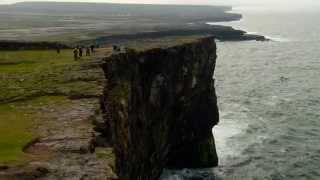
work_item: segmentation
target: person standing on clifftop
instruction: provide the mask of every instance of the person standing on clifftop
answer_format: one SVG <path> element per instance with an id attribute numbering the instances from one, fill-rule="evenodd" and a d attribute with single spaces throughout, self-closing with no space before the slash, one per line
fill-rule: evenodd
<path id="1" fill-rule="evenodd" d="M 92 53 L 94 53 L 95 49 L 94 51 L 94 45 L 91 45 L 90 48 Z"/>
<path id="2" fill-rule="evenodd" d="M 90 48 L 88 46 L 86 49 L 86 56 L 90 56 Z"/>
<path id="3" fill-rule="evenodd" d="M 79 47 L 79 57 L 80 59 L 83 55 L 83 51 L 82 47 Z"/>
<path id="4" fill-rule="evenodd" d="M 76 48 L 74 48 L 73 52 L 74 56 L 74 60 L 77 61 L 78 59 L 78 49 Z"/>
<path id="5" fill-rule="evenodd" d="M 56 50 L 57 54 L 60 54 L 60 47 L 58 46 L 56 46 Z"/>

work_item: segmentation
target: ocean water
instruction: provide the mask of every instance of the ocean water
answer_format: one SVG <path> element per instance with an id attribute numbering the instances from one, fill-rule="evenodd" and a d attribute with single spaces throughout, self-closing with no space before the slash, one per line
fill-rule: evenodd
<path id="1" fill-rule="evenodd" d="M 283 13 L 253 12 L 241 12 L 244 16 L 243 20 L 236 22 L 222 23 L 237 28 L 267 36 L 273 40 L 269 42 L 218 42 L 218 57 L 215 77 L 221 118 L 220 124 L 213 129 L 218 153 L 220 160 L 220 166 L 216 168 L 198 170 L 166 171 L 161 179 L 170 180 L 190 179 L 245 180 L 320 180 L 320 30 L 320 12 L 287 12 Z"/>

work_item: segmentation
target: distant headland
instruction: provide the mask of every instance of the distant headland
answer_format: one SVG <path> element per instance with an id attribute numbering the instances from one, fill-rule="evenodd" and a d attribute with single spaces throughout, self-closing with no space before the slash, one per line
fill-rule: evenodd
<path id="1" fill-rule="evenodd" d="M 2 43 L 19 42 L 58 42 L 69 45 L 91 42 L 100 43 L 120 43 L 127 40 L 146 38 L 155 38 L 171 36 L 188 36 L 192 35 L 213 36 L 222 41 L 229 40 L 265 40 L 264 36 L 252 35 L 248 35 L 243 31 L 223 26 L 208 26 L 206 22 L 236 21 L 242 18 L 242 14 L 230 13 L 233 7 L 227 6 L 208 6 L 174 5 L 154 5 L 132 4 L 89 3 L 33 2 L 25 2 L 9 5 L 0 5 L 0 20 L 2 23 L 0 30 L 0 40 Z M 16 17 L 13 21 L 12 17 Z"/>

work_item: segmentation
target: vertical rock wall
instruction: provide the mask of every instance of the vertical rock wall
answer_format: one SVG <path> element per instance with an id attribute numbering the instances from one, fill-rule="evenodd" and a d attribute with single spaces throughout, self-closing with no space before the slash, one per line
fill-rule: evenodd
<path id="1" fill-rule="evenodd" d="M 142 52 L 131 52 L 114 55 L 106 59 L 103 67 L 107 80 L 107 85 L 104 92 L 103 108 L 105 112 L 106 132 L 110 136 L 117 157 L 116 164 L 116 170 L 120 178 L 126 180 L 154 180 L 158 178 L 164 168 L 200 168 L 217 166 L 218 160 L 211 128 L 218 123 L 219 117 L 213 77 L 216 59 L 216 44 L 212 38 L 206 38 L 190 43 L 162 49 L 153 49 Z"/>

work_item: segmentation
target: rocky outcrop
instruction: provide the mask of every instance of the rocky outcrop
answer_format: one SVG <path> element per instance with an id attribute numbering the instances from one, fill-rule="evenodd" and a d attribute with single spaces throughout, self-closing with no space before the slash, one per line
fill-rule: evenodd
<path id="1" fill-rule="evenodd" d="M 105 113 L 106 128 L 105 133 L 110 136 L 116 156 L 116 170 L 120 178 L 126 180 L 157 180 L 164 168 L 203 168 L 217 166 L 218 160 L 211 128 L 219 122 L 219 116 L 213 78 L 216 60 L 216 45 L 213 38 L 206 38 L 189 43 L 161 49 L 152 49 L 141 52 L 132 51 L 114 55 L 105 59 L 103 67 L 107 81 L 107 85 L 104 91 L 103 109 Z"/>
<path id="2" fill-rule="evenodd" d="M 197 24 L 197 27 L 186 27 L 178 29 L 164 30 L 160 31 L 144 32 L 128 34 L 122 34 L 106 36 L 103 36 L 93 40 L 88 40 L 80 42 L 79 43 L 84 45 L 89 44 L 102 44 L 100 45 L 106 44 L 125 43 L 133 40 L 150 39 L 161 38 L 165 37 L 188 36 L 206 36 L 208 35 L 213 36 L 217 39 L 221 41 L 252 41 L 250 40 L 259 41 L 267 41 L 268 39 L 261 35 L 248 34 L 244 31 L 235 29 L 229 26 L 213 25 L 201 24 Z"/>

